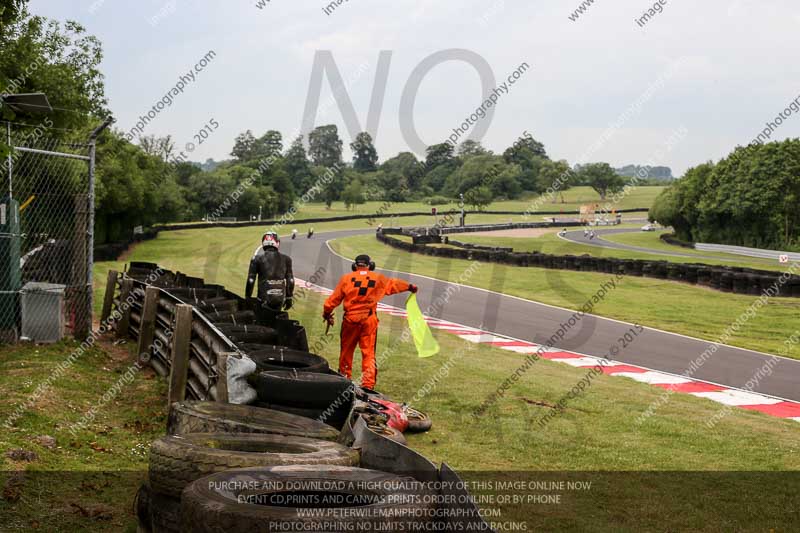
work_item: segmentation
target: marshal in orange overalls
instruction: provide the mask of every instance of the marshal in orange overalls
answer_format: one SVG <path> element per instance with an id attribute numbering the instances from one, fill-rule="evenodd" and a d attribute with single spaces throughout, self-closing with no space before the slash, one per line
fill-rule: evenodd
<path id="1" fill-rule="evenodd" d="M 360 347 L 362 355 L 362 386 L 374 390 L 377 376 L 377 369 L 375 357 L 378 324 L 377 311 L 377 303 L 385 296 L 416 289 L 416 287 L 400 279 L 389 278 L 366 267 L 359 266 L 357 270 L 342 276 L 333 292 L 324 303 L 323 319 L 332 318 L 333 310 L 344 300 L 344 317 L 341 330 L 341 346 L 339 366 L 339 372 L 351 379 L 353 357 L 356 345 Z"/>

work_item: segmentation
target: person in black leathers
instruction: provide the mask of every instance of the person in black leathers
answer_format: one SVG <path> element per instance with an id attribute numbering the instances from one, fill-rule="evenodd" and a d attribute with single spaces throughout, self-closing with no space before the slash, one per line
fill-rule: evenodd
<path id="1" fill-rule="evenodd" d="M 256 309 L 260 322 L 272 323 L 276 317 L 292 307 L 293 303 L 294 280 L 292 268 L 292 261 L 290 257 L 279 252 L 280 238 L 276 232 L 267 232 L 262 237 L 262 246 L 257 249 L 250 263 L 245 293 L 246 298 L 251 302 L 254 286 L 258 285 Z"/>

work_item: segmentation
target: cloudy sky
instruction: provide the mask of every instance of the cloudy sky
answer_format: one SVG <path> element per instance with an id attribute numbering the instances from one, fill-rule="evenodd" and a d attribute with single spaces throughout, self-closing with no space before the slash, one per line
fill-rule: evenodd
<path id="1" fill-rule="evenodd" d="M 635 21 L 654 3 L 640 0 L 596 0 L 575 22 L 569 18 L 581 0 L 345 0 L 328 14 L 322 10 L 331 0 L 137 0 L 31 0 L 32 12 L 54 18 L 77 20 L 103 41 L 107 95 L 119 129 L 128 130 L 211 49 L 217 56 L 147 128 L 145 133 L 171 134 L 182 147 L 213 118 L 221 125 L 190 157 L 195 160 L 228 158 L 234 136 L 249 128 L 258 134 L 277 128 L 287 137 L 301 128 L 315 53 L 330 50 L 344 79 L 361 127 L 365 128 L 381 50 L 393 51 L 375 142 L 382 160 L 410 147 L 401 131 L 401 122 L 411 124 L 410 110 L 401 107 L 401 98 L 412 71 L 430 55 L 449 49 L 466 49 L 485 60 L 499 85 L 523 62 L 532 66 L 498 101 L 482 144 L 500 152 L 526 130 L 545 145 L 550 156 L 571 162 L 608 161 L 614 166 L 646 162 L 671 166 L 677 175 L 693 164 L 722 157 L 737 144 L 747 144 L 800 94 L 800 67 L 796 59 L 800 36 L 800 4 L 787 0 L 668 0 L 662 11 L 642 28 Z M 424 144 L 444 141 L 483 100 L 479 70 L 465 61 L 450 60 L 435 66 L 421 83 L 413 108 L 413 122 Z M 351 141 L 339 106 L 329 104 L 333 90 L 325 77 L 316 124 L 336 123 L 346 144 Z M 800 113 L 784 121 L 772 138 L 800 137 Z"/>

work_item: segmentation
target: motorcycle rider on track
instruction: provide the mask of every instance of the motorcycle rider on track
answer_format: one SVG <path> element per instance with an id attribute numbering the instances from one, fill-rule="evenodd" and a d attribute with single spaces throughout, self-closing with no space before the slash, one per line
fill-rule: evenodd
<path id="1" fill-rule="evenodd" d="M 293 303 L 294 281 L 291 258 L 279 252 L 280 239 L 277 233 L 268 230 L 262 237 L 262 246 L 256 250 L 250 262 L 248 277 L 245 292 L 246 298 L 250 301 L 252 297 L 254 286 L 258 285 L 256 311 L 259 322 L 265 325 L 271 325 L 276 317 L 292 307 Z"/>

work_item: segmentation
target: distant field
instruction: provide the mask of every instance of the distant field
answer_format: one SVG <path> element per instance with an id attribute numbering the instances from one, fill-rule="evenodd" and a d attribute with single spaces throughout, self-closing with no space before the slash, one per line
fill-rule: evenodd
<path id="1" fill-rule="evenodd" d="M 494 202 L 484 209 L 488 211 L 510 211 L 523 212 L 534 209 L 532 212 L 561 212 L 570 213 L 578 211 L 581 205 L 600 202 L 599 195 L 589 187 L 575 187 L 564 191 L 564 204 L 559 196 L 554 203 L 548 199 L 540 204 L 535 195 L 521 199 Z M 358 214 L 364 215 L 400 213 L 405 212 L 429 212 L 432 206 L 423 202 L 395 202 L 371 201 L 348 210 L 342 202 L 334 202 L 329 210 L 323 203 L 310 203 L 303 205 L 301 212 L 296 216 L 299 220 L 311 218 L 331 217 Z M 655 199 L 665 187 L 661 186 L 637 187 L 617 205 L 616 209 L 649 208 Z M 435 206 L 440 212 L 459 208 L 455 200 L 449 204 Z M 468 223 L 474 223 L 471 215 Z"/>

